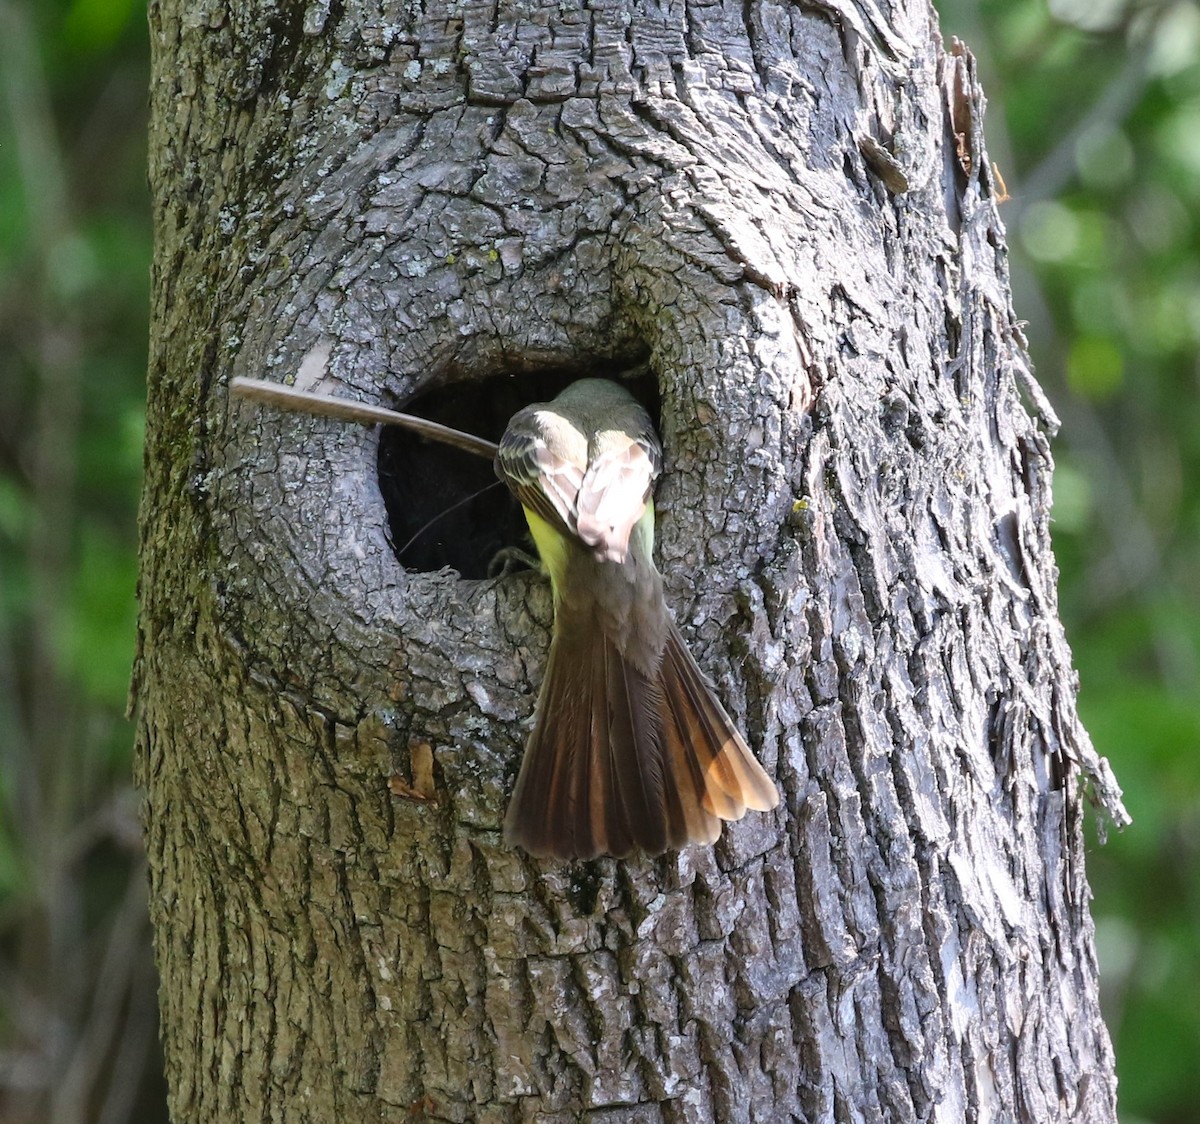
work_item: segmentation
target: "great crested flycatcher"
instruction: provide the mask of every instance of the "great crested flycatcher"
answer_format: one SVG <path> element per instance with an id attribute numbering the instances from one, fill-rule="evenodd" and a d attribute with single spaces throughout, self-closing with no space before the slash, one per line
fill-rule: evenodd
<path id="1" fill-rule="evenodd" d="M 636 848 L 653 855 L 694 842 L 712 843 L 719 836 L 721 820 L 739 820 L 748 809 L 771 810 L 779 796 L 697 666 L 666 609 L 662 580 L 653 562 L 654 520 L 652 488 L 662 464 L 661 448 L 648 414 L 622 386 L 608 380 L 584 379 L 572 384 L 551 402 L 524 407 L 510 422 L 496 453 L 495 470 L 521 503 L 553 592 L 554 627 L 546 673 L 505 825 L 505 839 L 534 855 L 566 859 L 628 854 Z"/>

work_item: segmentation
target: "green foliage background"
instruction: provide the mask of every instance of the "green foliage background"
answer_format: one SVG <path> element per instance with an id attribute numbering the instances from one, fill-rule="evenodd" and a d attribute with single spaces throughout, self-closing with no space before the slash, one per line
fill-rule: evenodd
<path id="1" fill-rule="evenodd" d="M 137 803 L 130 785 L 132 728 L 124 716 L 135 623 L 136 505 L 140 478 L 150 259 L 145 140 L 148 56 L 145 11 L 129 0 L 0 0 L 0 1116 L 6 1123 L 165 1120 Z"/>
<path id="2" fill-rule="evenodd" d="M 132 730 L 123 713 L 134 640 L 135 518 L 141 449 L 150 248 L 144 138 L 148 67 L 144 10 L 132 0 L 0 0 L 0 1119 L 121 1122 L 163 1120 L 136 802 L 129 783 Z M 1064 422 L 1057 444 L 1055 531 L 1064 615 L 1080 669 L 1084 720 L 1124 786 L 1135 826 L 1091 851 L 1090 868 L 1108 1022 L 1116 1040 L 1124 1124 L 1194 1121 L 1200 1095 L 1200 401 L 1200 7 L 1188 0 L 940 0 L 944 29 L 973 48 L 989 98 L 987 141 L 1013 196 L 1006 205 L 1017 312 L 1026 318 L 1039 375 Z"/>
<path id="3" fill-rule="evenodd" d="M 1192 1122 L 1200 1102 L 1200 567 L 1200 7 L 1194 2 L 1103 0 L 940 0 L 944 34 L 962 37 L 976 54 L 988 100 L 987 141 L 1013 196 L 1004 209 L 1013 264 L 1014 303 L 1027 328 L 1039 377 L 1064 421 L 1056 443 L 1055 540 L 1062 610 L 1081 678 L 1080 706 L 1086 726 L 1124 787 L 1134 826 L 1091 850 L 1089 864 L 1106 1014 L 1116 1044 L 1122 1121 Z"/>

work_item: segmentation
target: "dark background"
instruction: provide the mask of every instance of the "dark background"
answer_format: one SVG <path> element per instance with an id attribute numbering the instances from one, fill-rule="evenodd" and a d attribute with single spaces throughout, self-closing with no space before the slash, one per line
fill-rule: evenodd
<path id="1" fill-rule="evenodd" d="M 143 864 L 130 766 L 132 729 L 123 712 L 134 643 L 137 501 L 141 456 L 150 251 L 145 142 L 148 71 L 145 10 L 133 0 L 0 0 L 0 1120 L 117 1123 L 163 1120 Z M 1089 863 L 1107 1016 L 1117 1046 L 1123 1124 L 1195 1121 L 1200 1095 L 1200 372 L 1200 9 L 1193 0 L 941 0 L 944 28 L 974 50 L 989 100 L 987 143 L 1012 196 L 1002 210 L 1009 232 L 1016 311 L 1025 318 L 1039 376 L 1065 425 L 1056 443 L 1055 530 L 1063 613 L 1080 671 L 1084 720 L 1124 786 L 1135 826 L 1091 850 Z"/>

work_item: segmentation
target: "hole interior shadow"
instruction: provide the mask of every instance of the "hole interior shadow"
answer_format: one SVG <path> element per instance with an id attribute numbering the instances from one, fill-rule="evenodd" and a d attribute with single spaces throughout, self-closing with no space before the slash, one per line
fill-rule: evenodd
<path id="1" fill-rule="evenodd" d="M 449 567 L 467 579 L 484 579 L 497 552 L 509 547 L 533 550 L 521 507 L 495 475 L 492 462 L 438 442 L 426 440 L 398 427 L 385 425 L 380 432 L 378 451 L 378 479 L 387 517 L 390 543 L 400 563 L 409 571 L 434 571 Z M 496 375 L 480 380 L 440 384 L 402 403 L 398 409 L 498 442 L 513 414 L 530 403 L 549 400 L 580 377 L 619 377 L 609 370 L 567 372 L 560 370 Z M 646 406 L 657 424 L 659 405 L 655 376 L 644 366 L 620 378 Z"/>

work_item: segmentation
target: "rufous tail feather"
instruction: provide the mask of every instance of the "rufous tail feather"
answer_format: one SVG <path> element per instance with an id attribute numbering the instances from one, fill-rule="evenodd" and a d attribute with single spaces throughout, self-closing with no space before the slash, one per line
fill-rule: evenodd
<path id="1" fill-rule="evenodd" d="M 505 839 L 534 855 L 564 859 L 627 855 L 636 849 L 653 855 L 694 842 L 711 843 L 719 836 L 721 821 L 740 819 L 748 809 L 767 810 L 779 803 L 776 789 L 747 747 L 686 648 L 674 624 L 670 625 L 658 675 L 645 675 L 622 656 L 618 646 L 591 621 L 558 621 L 535 719 L 505 821 Z"/>

